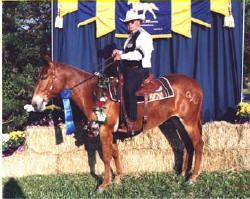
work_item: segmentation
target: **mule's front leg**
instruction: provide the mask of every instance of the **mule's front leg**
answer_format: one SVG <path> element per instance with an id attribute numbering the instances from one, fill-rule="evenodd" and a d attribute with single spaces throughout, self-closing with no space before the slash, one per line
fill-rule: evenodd
<path id="1" fill-rule="evenodd" d="M 112 155 L 115 161 L 116 169 L 117 174 L 114 180 L 115 185 L 116 184 L 120 184 L 121 183 L 120 181 L 122 173 L 122 165 L 121 167 L 119 152 L 117 143 L 115 143 L 117 142 L 113 143 L 112 148 Z"/>
<path id="2" fill-rule="evenodd" d="M 112 156 L 112 132 L 106 131 L 101 131 L 100 136 L 101 143 L 103 156 L 103 159 L 105 170 L 104 178 L 103 183 L 99 186 L 98 191 L 100 193 L 102 193 L 107 186 L 111 181 L 111 169 L 110 164 Z"/>

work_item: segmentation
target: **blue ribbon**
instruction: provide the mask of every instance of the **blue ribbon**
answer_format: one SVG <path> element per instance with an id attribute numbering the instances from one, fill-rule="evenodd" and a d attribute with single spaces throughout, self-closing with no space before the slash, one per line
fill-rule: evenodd
<path id="1" fill-rule="evenodd" d="M 70 89 L 66 89 L 62 91 L 61 92 L 60 94 L 63 100 L 64 109 L 65 119 L 66 131 L 66 135 L 69 135 L 75 132 L 75 126 L 74 124 L 72 110 L 70 105 L 70 101 L 69 99 L 72 95 L 72 91 Z"/>

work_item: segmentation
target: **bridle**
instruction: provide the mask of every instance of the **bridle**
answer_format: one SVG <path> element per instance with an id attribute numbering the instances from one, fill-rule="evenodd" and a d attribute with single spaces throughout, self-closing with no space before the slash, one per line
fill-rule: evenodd
<path id="1" fill-rule="evenodd" d="M 50 93 L 54 88 L 54 82 L 56 78 L 55 73 L 55 68 L 56 67 L 52 66 L 52 81 L 49 88 L 45 93 L 46 98 L 47 98 L 52 94 Z M 51 97 L 56 97 L 52 95 Z"/>

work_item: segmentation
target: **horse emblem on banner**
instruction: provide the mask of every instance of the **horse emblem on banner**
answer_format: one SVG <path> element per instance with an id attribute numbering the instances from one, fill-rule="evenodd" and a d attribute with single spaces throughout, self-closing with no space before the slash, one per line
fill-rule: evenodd
<path id="1" fill-rule="evenodd" d="M 148 11 L 152 14 L 154 19 L 156 19 L 157 18 L 154 12 L 154 10 L 158 10 L 159 12 L 159 8 L 153 3 L 149 3 L 133 2 L 128 2 L 128 5 L 132 4 L 132 6 L 131 10 L 132 10 L 138 13 L 139 11 L 143 11 L 143 12 L 142 16 L 143 14 L 144 18 L 145 19 L 146 12 Z"/>

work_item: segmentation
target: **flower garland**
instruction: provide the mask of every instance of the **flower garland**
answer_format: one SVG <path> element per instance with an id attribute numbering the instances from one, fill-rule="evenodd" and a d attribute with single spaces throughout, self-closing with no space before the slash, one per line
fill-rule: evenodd
<path id="1" fill-rule="evenodd" d="M 106 92 L 108 89 L 108 78 L 106 78 L 106 76 L 102 74 L 99 74 L 98 76 L 97 85 L 97 89 L 94 89 L 93 93 L 93 97 L 95 102 L 95 106 L 94 106 L 93 110 L 96 115 L 97 119 L 95 120 L 89 121 L 85 126 L 84 124 L 84 129 L 89 137 L 95 137 L 99 135 L 100 127 L 102 124 L 106 124 L 108 119 L 106 114 L 105 112 L 105 108 L 104 106 L 107 99 L 107 92 Z"/>

